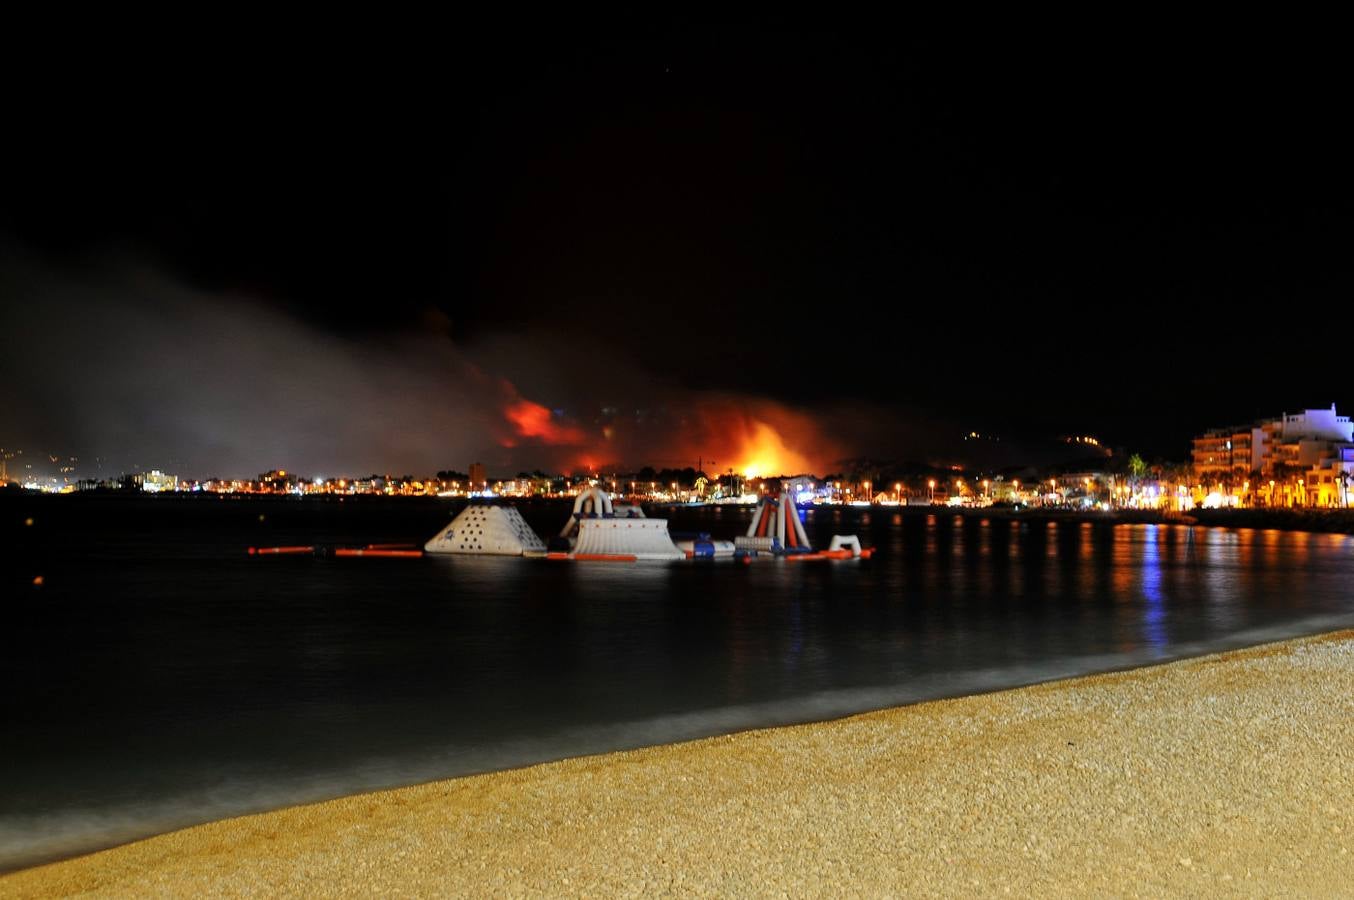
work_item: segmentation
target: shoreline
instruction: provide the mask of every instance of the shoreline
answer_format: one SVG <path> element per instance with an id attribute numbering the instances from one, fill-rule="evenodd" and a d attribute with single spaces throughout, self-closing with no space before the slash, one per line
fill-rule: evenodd
<path id="1" fill-rule="evenodd" d="M 371 893 L 376 891 L 558 893 L 746 892 L 784 889 L 793 893 L 876 892 L 1182 892 L 1285 890 L 1322 893 L 1345 888 L 1354 873 L 1354 813 L 1345 801 L 1354 791 L 1354 629 L 1159 664 L 839 718 L 574 759 L 366 794 L 210 823 L 0 877 L 0 894 L 125 893 Z"/>
<path id="2" fill-rule="evenodd" d="M 1257 647 L 1315 638 L 1354 628 L 1347 615 L 1299 620 L 1300 628 L 1260 628 L 1237 632 L 1208 646 L 1182 644 L 1179 653 L 1147 658 L 1111 661 L 1106 657 L 1075 657 L 1071 669 L 1011 683 L 967 681 L 940 692 L 912 696 L 878 697 L 867 705 L 850 705 L 825 712 L 819 708 L 812 716 L 771 714 L 760 721 L 722 726 L 720 730 L 655 739 L 645 743 L 581 750 L 577 752 L 398 781 L 366 785 L 354 784 L 348 788 L 243 808 L 218 810 L 216 815 L 194 816 L 144 827 L 130 826 L 115 840 L 85 840 L 82 845 L 33 855 L 19 863 L 0 864 L 0 877 L 33 868 L 55 864 L 203 825 L 358 796 L 523 769 L 564 760 L 590 758 L 657 747 L 672 746 L 739 733 L 824 724 L 848 718 L 931 703 L 975 697 L 1110 674 L 1121 673 L 1251 649 Z M 880 688 L 864 688 L 876 694 Z"/>

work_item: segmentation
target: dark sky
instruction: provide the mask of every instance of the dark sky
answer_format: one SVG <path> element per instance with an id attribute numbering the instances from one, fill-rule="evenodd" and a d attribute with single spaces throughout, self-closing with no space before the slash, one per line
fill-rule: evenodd
<path id="1" fill-rule="evenodd" d="M 248 473 L 270 464 L 388 467 L 430 465 L 442 446 L 452 467 L 494 439 L 491 409 L 522 397 L 559 411 L 560 427 L 600 428 L 604 406 L 654 410 L 675 421 L 709 395 L 820 419 L 844 454 L 926 457 L 969 429 L 1032 438 L 1082 432 L 1156 455 L 1183 457 L 1194 431 L 1307 405 L 1354 405 L 1347 360 L 1351 344 L 1349 73 L 1347 53 L 1319 35 L 1122 32 L 975 36 L 862 26 L 855 32 L 786 34 L 749 29 L 521 34 L 498 28 L 204 44 L 45 48 L 5 66 L 12 85 L 0 158 L 0 281 L 8 404 L 0 443 L 61 447 Z M 502 463 L 534 461 L 531 434 Z M 635 436 L 628 455 L 662 454 Z"/>

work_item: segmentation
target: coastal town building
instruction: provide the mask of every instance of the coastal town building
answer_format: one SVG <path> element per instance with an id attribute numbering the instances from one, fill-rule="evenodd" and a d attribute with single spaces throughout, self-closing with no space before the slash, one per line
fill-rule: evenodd
<path id="1" fill-rule="evenodd" d="M 1328 409 L 1310 409 L 1256 422 L 1252 425 L 1212 429 L 1194 438 L 1192 452 L 1196 500 L 1207 505 L 1246 505 L 1320 507 L 1343 507 L 1349 505 L 1349 484 L 1354 468 L 1354 425 L 1349 416 L 1340 416 L 1334 404 Z"/>
<path id="2" fill-rule="evenodd" d="M 473 491 L 482 491 L 486 489 L 487 485 L 486 467 L 481 463 L 475 462 L 470 464 L 468 473 L 470 489 Z"/>
<path id="3" fill-rule="evenodd" d="M 1212 429 L 1194 439 L 1192 457 L 1195 474 L 1201 483 L 1241 483 L 1248 479 L 1251 473 L 1263 470 L 1267 432 L 1263 426 L 1237 426 Z"/>
<path id="4" fill-rule="evenodd" d="M 132 487 L 139 490 L 153 493 L 165 491 L 175 491 L 178 487 L 178 481 L 175 476 L 166 474 L 158 470 L 131 474 L 130 479 Z"/>
<path id="5" fill-rule="evenodd" d="M 285 493 L 293 491 L 298 485 L 298 477 L 295 473 L 289 474 L 286 470 L 276 469 L 260 474 L 257 480 L 260 492 L 268 492 Z"/>

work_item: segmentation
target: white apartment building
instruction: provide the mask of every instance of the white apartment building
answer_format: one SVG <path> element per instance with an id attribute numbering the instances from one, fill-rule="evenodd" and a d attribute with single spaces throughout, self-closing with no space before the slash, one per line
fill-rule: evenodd
<path id="1" fill-rule="evenodd" d="M 1193 439 L 1193 462 L 1195 477 L 1202 494 L 1221 487 L 1225 492 L 1250 495 L 1245 501 L 1267 505 L 1332 507 L 1348 505 L 1351 498 L 1351 478 L 1354 473 L 1354 424 L 1349 416 L 1340 416 L 1334 404 L 1328 409 L 1309 409 L 1260 421 L 1251 426 L 1213 429 Z M 1259 473 L 1257 484 L 1250 482 Z"/>

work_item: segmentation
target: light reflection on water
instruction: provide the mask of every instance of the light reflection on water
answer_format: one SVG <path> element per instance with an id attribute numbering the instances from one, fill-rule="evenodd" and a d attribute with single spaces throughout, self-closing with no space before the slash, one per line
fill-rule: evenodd
<path id="1" fill-rule="evenodd" d="M 1280 532 L 1031 520 L 853 509 L 808 510 L 803 517 L 814 543 L 855 531 L 880 554 L 869 562 L 788 565 L 781 563 L 568 564 L 500 558 L 359 561 L 245 558 L 242 547 L 262 543 L 423 541 L 453 513 L 443 502 L 206 504 L 123 502 L 40 508 L 46 531 L 11 535 L 12 569 L 36 559 L 47 575 L 44 591 L 10 590 L 4 713 L 10 736 L 0 747 L 0 866 L 10 866 L 210 818 L 348 792 L 572 755 L 802 720 L 1136 664 L 1353 624 L 1354 543 L 1347 537 Z M 672 528 L 730 537 L 747 526 L 749 510 L 715 509 L 671 512 Z M 562 508 L 542 505 L 524 510 L 538 533 L 558 530 Z"/>
<path id="2" fill-rule="evenodd" d="M 1140 561 L 1142 576 L 1141 586 L 1144 600 L 1143 620 L 1143 641 L 1148 648 L 1158 654 L 1164 652 L 1166 645 L 1166 635 L 1164 627 L 1164 598 L 1161 589 L 1162 576 L 1158 551 L 1157 525 L 1147 525 L 1141 544 L 1142 550 Z"/>

